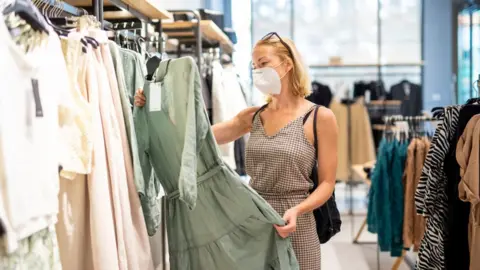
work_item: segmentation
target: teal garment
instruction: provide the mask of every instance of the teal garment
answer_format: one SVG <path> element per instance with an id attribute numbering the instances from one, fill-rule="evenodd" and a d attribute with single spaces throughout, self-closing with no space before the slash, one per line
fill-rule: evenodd
<path id="1" fill-rule="evenodd" d="M 135 92 L 139 89 L 143 88 L 145 81 L 145 76 L 147 75 L 145 62 L 141 56 L 141 55 L 133 51 L 126 49 L 120 48 L 120 53 L 122 57 L 123 67 L 125 75 L 126 88 L 125 91 L 130 103 L 131 108 L 133 108 Z"/>
<path id="2" fill-rule="evenodd" d="M 390 251 L 392 256 L 396 257 L 401 255 L 403 247 L 403 215 L 404 207 L 402 178 L 403 176 L 408 145 L 395 139 L 389 141 L 384 137 L 380 144 L 377 157 L 377 161 L 371 179 L 371 185 L 369 193 L 369 200 L 367 218 L 368 231 L 372 233 L 377 233 L 380 250 L 384 252 Z"/>
<path id="3" fill-rule="evenodd" d="M 390 209 L 391 208 L 390 199 L 390 179 L 389 168 L 391 168 L 392 160 L 392 154 L 394 145 L 383 138 L 380 144 L 377 160 L 372 177 L 369 198 L 369 210 L 367 218 L 368 225 L 368 229 L 370 232 L 378 234 L 378 243 L 381 251 L 389 251 L 391 244 L 390 237 L 392 233 Z M 371 206 L 373 211 L 369 211 Z"/>
<path id="4" fill-rule="evenodd" d="M 152 81 L 145 84 L 144 90 L 147 101 L 144 107 L 134 109 L 134 119 L 143 171 L 146 180 L 153 168 L 167 195 L 168 203 L 167 226 L 171 269 L 180 270 L 242 270 L 299 269 L 290 239 L 281 239 L 272 224 L 283 225 L 282 218 L 254 191 L 240 180 L 239 176 L 221 160 L 219 151 L 212 133 L 202 98 L 200 76 L 194 60 L 190 57 L 161 62 Z M 156 100 L 151 95 L 160 88 L 161 100 Z M 154 192 L 148 192 L 150 201 L 155 201 Z M 156 103 L 161 102 L 161 111 L 155 111 Z M 146 184 L 147 188 L 153 185 Z"/>
<path id="5" fill-rule="evenodd" d="M 134 127 L 132 110 L 131 109 L 131 105 L 129 101 L 126 93 L 127 89 L 126 78 L 130 76 L 130 74 L 124 72 L 124 66 L 118 45 L 114 42 L 110 40 L 109 47 L 111 52 L 115 70 L 119 89 L 122 107 L 123 115 L 124 113 L 125 125 L 131 154 L 133 163 L 134 177 L 135 184 L 137 192 L 139 192 L 141 198 L 145 196 L 145 191 L 143 175 L 139 156 L 137 146 L 137 140 Z"/>
<path id="6" fill-rule="evenodd" d="M 391 204 L 391 214 L 392 226 L 391 245 L 390 251 L 392 257 L 399 257 L 402 255 L 403 247 L 403 229 L 404 207 L 404 189 L 402 180 L 404 172 L 408 146 L 407 141 L 399 141 L 395 140 L 393 143 L 395 144 L 393 155 L 393 159 L 391 171 L 391 184 L 390 182 L 391 190 L 391 194 L 390 198 Z"/>

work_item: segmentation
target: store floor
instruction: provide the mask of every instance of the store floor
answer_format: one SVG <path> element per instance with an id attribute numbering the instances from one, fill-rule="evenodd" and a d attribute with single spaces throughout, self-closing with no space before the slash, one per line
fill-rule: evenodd
<path id="1" fill-rule="evenodd" d="M 379 254 L 380 268 L 377 268 L 377 247 L 376 243 L 377 235 L 369 233 L 365 228 L 359 239 L 360 243 L 368 242 L 368 244 L 353 244 L 352 241 L 366 216 L 360 215 L 352 217 L 345 214 L 342 218 L 342 231 L 327 243 L 321 246 L 322 250 L 322 269 L 331 270 L 349 270 L 353 269 L 358 270 L 391 270 L 396 258 L 392 258 L 388 252 L 383 252 Z M 410 268 L 403 260 L 399 270 L 409 270 Z M 352 234 L 352 228 L 354 229 Z"/>
<path id="2" fill-rule="evenodd" d="M 383 252 L 379 254 L 380 268 L 377 264 L 377 236 L 368 232 L 365 227 L 359 239 L 360 244 L 353 244 L 353 241 L 366 217 L 367 209 L 367 201 L 368 187 L 365 185 L 359 185 L 351 190 L 347 185 L 340 183 L 336 187 L 336 199 L 339 209 L 342 214 L 342 230 L 326 244 L 322 245 L 322 269 L 333 270 L 348 270 L 352 269 L 359 270 L 391 270 L 396 258 L 392 258 L 388 252 Z M 409 267 L 403 260 L 399 270 L 409 270 Z M 353 202 L 353 216 L 349 215 L 350 203 Z M 353 194 L 351 202 L 350 200 L 350 192 Z M 409 254 L 411 258 L 415 258 L 413 254 Z"/>

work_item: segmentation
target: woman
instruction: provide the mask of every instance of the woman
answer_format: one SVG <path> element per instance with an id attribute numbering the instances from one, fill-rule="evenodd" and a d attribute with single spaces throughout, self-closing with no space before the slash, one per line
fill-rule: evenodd
<path id="1" fill-rule="evenodd" d="M 310 82 L 297 50 L 292 41 L 280 37 L 275 33 L 270 33 L 256 44 L 253 51 L 253 76 L 255 87 L 269 97 L 267 105 L 261 108 L 253 107 L 244 110 L 231 120 L 217 124 L 212 127 L 218 145 L 234 141 L 250 131 L 251 135 L 246 148 L 246 169 L 251 178 L 251 186 L 282 215 L 286 223 L 285 227 L 277 225 L 276 229 L 281 237 L 291 237 L 294 250 L 302 270 L 319 270 L 321 266 L 320 244 L 316 231 L 316 225 L 312 211 L 325 203 L 330 197 L 334 189 L 337 160 L 337 126 L 335 117 L 331 111 L 324 107 L 318 107 L 317 115 L 318 157 L 315 156 L 313 122 L 314 117 L 308 117 L 317 106 L 305 99 L 310 92 Z M 318 158 L 318 187 L 313 193 L 308 194 L 313 185 L 309 177 Z M 143 106 L 146 98 L 140 90 L 135 97 L 135 106 Z"/>

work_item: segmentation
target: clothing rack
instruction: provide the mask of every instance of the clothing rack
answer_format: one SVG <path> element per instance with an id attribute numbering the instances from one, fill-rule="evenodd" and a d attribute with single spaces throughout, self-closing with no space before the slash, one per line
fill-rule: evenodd
<path id="1" fill-rule="evenodd" d="M 163 24 L 163 32 L 165 32 L 170 40 L 177 40 L 178 42 L 174 47 L 176 48 L 170 53 L 176 53 L 179 58 L 184 53 L 193 54 L 197 58 L 197 62 L 200 68 L 202 65 L 202 61 L 201 57 L 204 49 L 219 48 L 223 51 L 229 53 L 233 52 L 233 44 L 229 38 L 219 26 L 213 20 L 202 20 L 200 13 L 196 10 L 171 10 L 170 13 L 177 15 L 194 15 L 190 20 L 186 20 L 177 17 L 177 20 Z M 185 50 L 187 46 L 192 51 Z"/>
<path id="2" fill-rule="evenodd" d="M 419 128 L 419 124 L 426 122 L 435 122 L 439 120 L 433 117 L 425 116 L 411 116 L 395 115 L 390 116 L 384 116 L 383 119 L 385 123 L 384 137 L 389 132 L 405 132 L 406 130 L 399 129 L 395 131 L 393 128 L 397 122 L 407 122 L 408 126 L 408 132 L 412 131 L 415 132 L 422 132 L 423 130 Z M 406 250 L 403 250 L 401 256 L 396 258 L 391 269 L 394 270 L 398 270 L 403 261 L 410 269 L 415 269 L 415 259 L 413 259 L 408 255 Z M 380 269 L 380 247 L 377 241 L 377 269 Z M 361 230 L 357 236 L 357 239 L 366 226 L 367 220 L 366 218 L 361 228 Z"/>
<path id="3" fill-rule="evenodd" d="M 66 0 L 64 1 L 74 6 L 81 7 L 91 12 L 102 24 L 102 28 L 112 28 L 110 27 L 106 27 L 104 19 L 117 23 L 120 22 L 134 22 L 136 28 L 143 23 L 142 30 L 145 30 L 146 24 L 150 24 L 154 26 L 156 32 L 158 32 L 161 39 L 162 27 L 162 20 L 167 19 L 172 19 L 173 15 L 166 10 L 159 7 L 158 3 L 147 0 Z M 162 46 L 159 46 L 159 52 L 162 53 Z M 146 36 L 145 32 L 143 36 Z M 164 41 L 160 41 L 161 44 Z"/>
<path id="4" fill-rule="evenodd" d="M 43 7 L 48 6 L 58 11 L 61 11 L 60 16 L 62 17 L 70 15 L 77 16 L 86 15 L 88 14 L 86 10 L 75 7 L 63 1 L 53 0 L 36 0 L 38 1 L 33 1 L 34 4 L 40 8 Z"/>

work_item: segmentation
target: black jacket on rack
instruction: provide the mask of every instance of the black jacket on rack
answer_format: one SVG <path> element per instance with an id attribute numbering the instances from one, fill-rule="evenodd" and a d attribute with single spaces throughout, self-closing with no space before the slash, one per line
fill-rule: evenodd
<path id="1" fill-rule="evenodd" d="M 392 100 L 398 100 L 402 101 L 401 111 L 402 115 L 407 116 L 416 116 L 421 114 L 423 103 L 422 93 L 421 86 L 410 82 L 406 80 L 404 80 L 399 83 L 392 86 L 390 90 L 390 96 Z"/>
<path id="2" fill-rule="evenodd" d="M 356 98 L 361 96 L 365 96 L 365 94 L 368 90 L 370 93 L 370 100 L 378 100 L 383 98 L 386 97 L 386 93 L 384 85 L 382 81 L 373 81 L 369 82 L 359 81 L 360 82 L 355 82 L 354 87 L 354 97 Z"/>
<path id="3" fill-rule="evenodd" d="M 314 81 L 313 83 L 312 81 L 312 92 L 306 99 L 318 105 L 324 106 L 325 107 L 329 107 L 331 101 L 333 96 L 329 86 L 322 84 L 318 82 Z"/>

